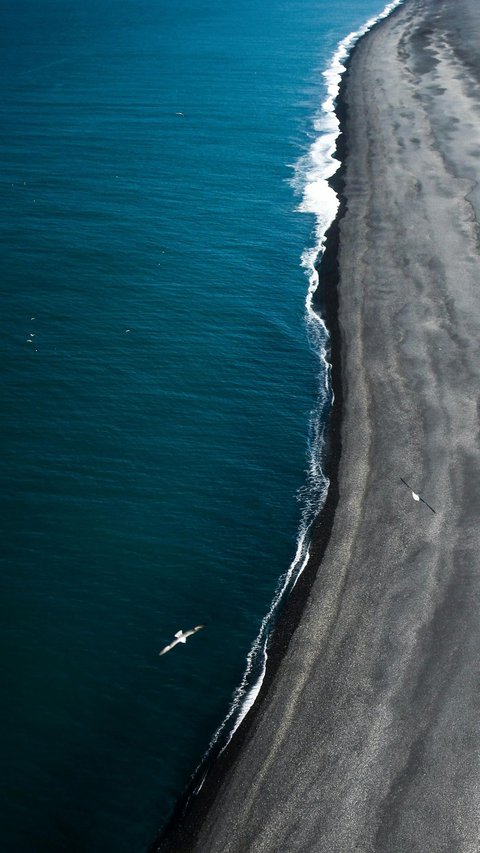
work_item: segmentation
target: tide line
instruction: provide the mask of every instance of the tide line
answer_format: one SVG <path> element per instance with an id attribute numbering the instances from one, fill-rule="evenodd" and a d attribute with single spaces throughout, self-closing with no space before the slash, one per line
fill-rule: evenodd
<path id="1" fill-rule="evenodd" d="M 309 541 L 312 524 L 325 502 L 330 482 L 322 470 L 322 457 L 325 441 L 325 430 L 328 411 L 333 402 L 331 383 L 331 366 L 328 359 L 329 334 L 323 319 L 313 308 L 313 299 L 319 283 L 317 267 L 325 247 L 325 237 L 338 212 L 339 200 L 329 181 L 341 164 L 334 156 L 340 127 L 335 111 L 335 103 L 346 61 L 354 44 L 378 22 L 389 15 L 404 0 L 392 0 L 379 15 L 368 20 L 364 25 L 341 40 L 323 74 L 327 94 L 313 128 L 318 135 L 308 151 L 295 165 L 291 185 L 303 198 L 297 209 L 303 213 L 315 214 L 315 243 L 301 254 L 301 264 L 309 278 L 305 303 L 307 329 L 310 343 L 320 362 L 318 403 L 311 416 L 306 483 L 299 495 L 303 505 L 295 555 L 286 573 L 281 577 L 269 611 L 262 620 L 258 634 L 247 656 L 244 674 L 234 693 L 228 713 L 214 734 L 202 762 L 193 775 L 195 778 L 213 750 L 224 739 L 218 754 L 222 753 L 255 703 L 264 680 L 268 657 L 268 642 L 274 620 L 283 599 L 291 592 L 309 561 Z M 201 780 L 194 790 L 194 796 L 200 791 L 208 774 L 208 770 L 201 775 Z"/>

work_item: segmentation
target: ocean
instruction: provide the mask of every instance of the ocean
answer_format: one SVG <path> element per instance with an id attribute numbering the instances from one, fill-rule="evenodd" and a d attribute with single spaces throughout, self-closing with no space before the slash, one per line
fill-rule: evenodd
<path id="1" fill-rule="evenodd" d="M 335 124 L 321 107 L 335 91 L 340 53 L 331 61 L 340 41 L 383 10 L 382 0 L 246 0 L 241 4 L 207 0 L 2 0 L 0 114 L 2 305 L 1 617 L 3 770 L 2 849 L 6 853 L 130 853 L 143 851 L 163 825 L 219 729 L 224 740 L 254 698 L 263 672 L 266 641 L 281 593 L 300 572 L 308 549 L 308 527 L 328 487 L 321 471 L 322 433 L 330 405 L 327 333 L 311 309 L 312 265 L 336 206 L 324 179 L 331 171 Z M 200 624 L 206 627 L 162 658 L 158 653 L 176 632 Z"/>

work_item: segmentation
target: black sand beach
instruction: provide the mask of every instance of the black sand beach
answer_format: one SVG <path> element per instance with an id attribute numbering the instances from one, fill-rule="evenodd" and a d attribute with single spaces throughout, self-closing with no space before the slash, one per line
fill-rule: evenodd
<path id="1" fill-rule="evenodd" d="M 353 52 L 342 87 L 338 110 L 343 124 L 340 222 L 332 227 L 321 273 L 327 320 L 333 334 L 332 351 L 337 401 L 331 435 L 331 492 L 324 512 L 316 525 L 311 562 L 286 609 L 278 630 L 262 695 L 183 820 L 152 850 L 240 853 L 387 851 L 397 853 L 480 850 L 480 561 L 477 524 L 480 507 L 479 397 L 480 381 L 480 188 L 480 7 L 475 0 L 408 0 L 361 40 Z M 401 476 L 436 509 L 414 501 Z"/>

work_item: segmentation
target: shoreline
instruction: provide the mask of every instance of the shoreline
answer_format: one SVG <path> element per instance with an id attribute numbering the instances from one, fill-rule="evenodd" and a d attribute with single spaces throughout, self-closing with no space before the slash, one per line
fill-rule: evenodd
<path id="1" fill-rule="evenodd" d="M 204 818 L 214 801 L 225 775 L 234 765 L 273 683 L 292 637 L 300 623 L 312 586 L 321 570 L 321 562 L 329 543 L 339 496 L 338 476 L 341 456 L 343 395 L 342 366 L 342 343 L 339 325 L 339 307 L 338 303 L 340 223 L 345 213 L 347 201 L 344 193 L 346 160 L 348 153 L 345 94 L 351 61 L 362 39 L 396 12 L 407 0 L 400 0 L 399 4 L 389 11 L 387 16 L 381 16 L 362 33 L 348 50 L 334 103 L 334 112 L 339 124 L 333 159 L 338 160 L 339 167 L 327 182 L 337 195 L 338 203 L 337 214 L 325 232 L 323 250 L 318 253 L 314 266 L 319 280 L 312 296 L 312 307 L 325 324 L 329 335 L 328 356 L 331 368 L 331 388 L 334 398 L 325 430 L 322 467 L 330 482 L 325 503 L 312 523 L 308 542 L 309 556 L 305 567 L 280 607 L 269 643 L 265 673 L 258 696 L 225 747 L 222 742 L 214 743 L 194 772 L 184 791 L 180 796 L 168 822 L 148 846 L 147 853 L 187 853 L 192 850 Z"/>
<path id="2" fill-rule="evenodd" d="M 333 178 L 341 201 L 320 266 L 315 304 L 326 318 L 331 337 L 332 383 L 336 397 L 326 445 L 331 481 L 327 501 L 312 529 L 309 562 L 283 609 L 270 651 L 266 677 L 260 696 L 188 811 L 152 850 L 221 853 L 272 853 L 311 850 L 320 853 L 415 851 L 475 853 L 480 815 L 480 700 L 478 696 L 478 661 L 480 657 L 480 564 L 478 541 L 480 506 L 480 343 L 480 159 L 480 132 L 476 118 L 480 110 L 480 10 L 474 0 L 407 0 L 354 44 L 336 101 L 341 130 L 336 147 L 343 165 Z M 407 492 L 402 477 L 434 508 L 433 514 Z"/>
<path id="3" fill-rule="evenodd" d="M 234 764 L 273 682 L 292 636 L 299 624 L 312 585 L 321 567 L 320 562 L 327 547 L 331 532 L 338 498 L 338 472 L 341 449 L 341 419 L 342 397 L 340 374 L 340 343 L 338 339 L 338 320 L 335 315 L 338 300 L 335 285 L 328 298 L 322 299 L 322 315 L 330 335 L 331 373 L 332 389 L 335 395 L 335 403 L 330 412 L 325 438 L 325 471 L 331 482 L 325 503 L 313 524 L 309 542 L 310 554 L 306 566 L 292 590 L 281 606 L 270 641 L 265 674 L 258 697 L 225 748 L 220 753 L 214 748 L 197 770 L 179 801 L 166 827 L 148 849 L 148 853 L 182 853 L 190 849 L 195 840 L 204 815 L 213 801 L 225 774 Z M 331 273 L 336 264 L 336 255 L 338 240 L 338 216 L 327 231 L 327 244 L 318 270 L 322 288 L 327 282 L 326 267 Z M 201 782 L 202 787 L 197 795 L 193 792 Z M 206 771 L 206 781 L 200 782 Z"/>
<path id="4" fill-rule="evenodd" d="M 343 194 L 344 180 L 344 162 L 347 152 L 345 137 L 345 107 L 343 96 L 351 57 L 359 41 L 349 51 L 335 104 L 335 113 L 339 121 L 339 129 L 334 156 L 340 164 L 335 174 L 327 180 L 336 193 L 339 201 L 337 215 L 325 233 L 325 248 L 314 264 L 319 280 L 312 299 L 313 307 L 323 320 L 329 333 L 329 359 L 331 367 L 331 387 L 334 397 L 325 432 L 323 469 L 330 482 L 326 501 L 312 524 L 309 540 L 309 556 L 305 567 L 291 591 L 281 605 L 269 643 L 265 675 L 257 698 L 229 742 L 225 747 L 214 745 L 194 773 L 186 789 L 179 799 L 168 823 L 148 848 L 148 853 L 185 853 L 192 848 L 204 816 L 213 802 L 225 774 L 234 764 L 273 682 L 292 636 L 299 624 L 312 586 L 321 568 L 321 561 L 330 539 L 338 498 L 338 475 L 341 452 L 341 432 L 343 397 L 341 369 L 341 344 L 338 317 L 338 268 L 339 224 L 345 212 L 346 200 Z M 201 790 L 194 793 L 200 784 Z"/>

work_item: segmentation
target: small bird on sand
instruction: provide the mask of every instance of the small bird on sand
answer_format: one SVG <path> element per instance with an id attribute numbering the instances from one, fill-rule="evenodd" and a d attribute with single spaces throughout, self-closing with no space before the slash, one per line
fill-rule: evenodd
<path id="1" fill-rule="evenodd" d="M 411 491 L 412 496 L 414 500 L 418 502 L 420 501 L 424 503 L 433 513 L 436 513 L 432 506 L 422 497 L 415 492 L 404 479 L 400 477 L 401 482 Z"/>
<path id="2" fill-rule="evenodd" d="M 159 653 L 160 656 L 165 654 L 173 648 L 179 643 L 186 644 L 187 638 L 191 636 L 201 629 L 205 627 L 204 625 L 198 625 L 192 629 L 185 631 L 180 630 L 175 633 L 175 639 L 169 644 L 162 649 Z"/>

